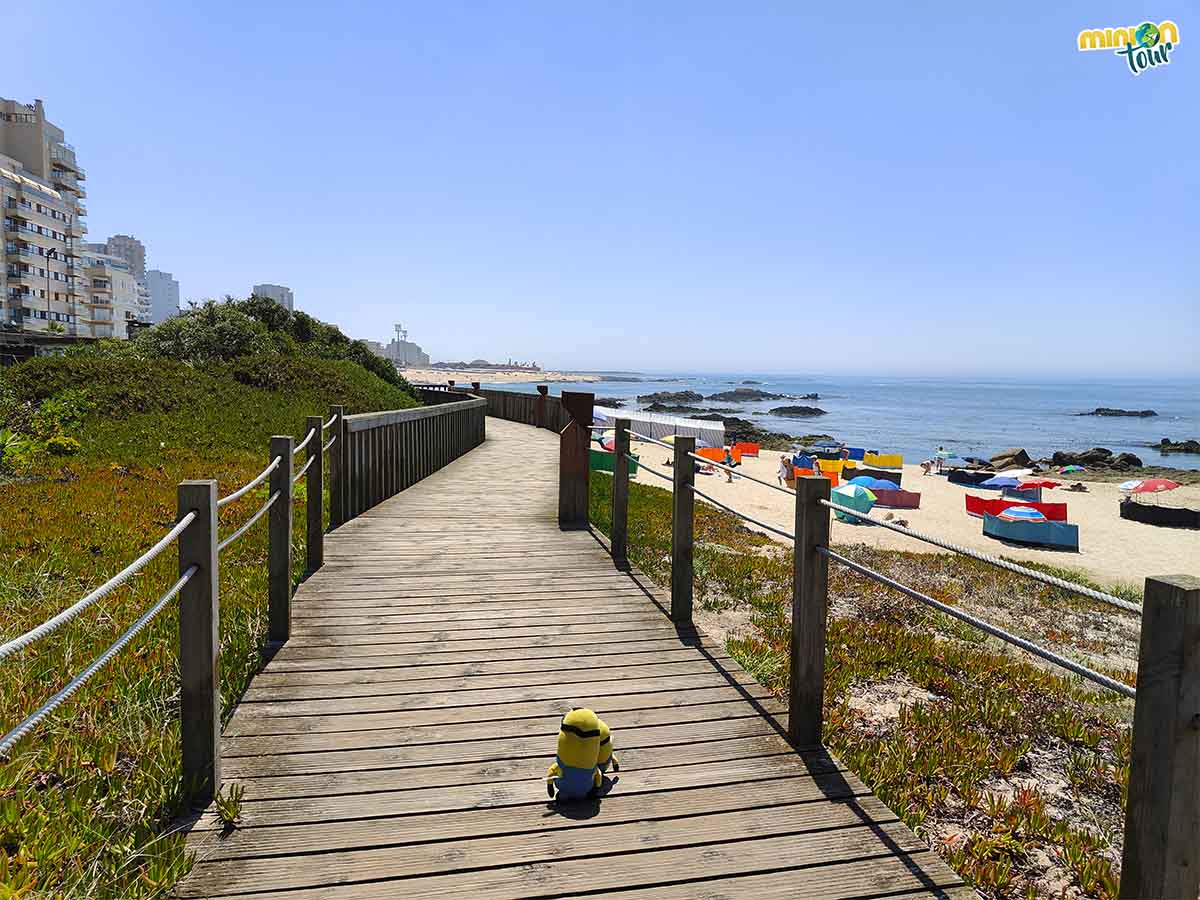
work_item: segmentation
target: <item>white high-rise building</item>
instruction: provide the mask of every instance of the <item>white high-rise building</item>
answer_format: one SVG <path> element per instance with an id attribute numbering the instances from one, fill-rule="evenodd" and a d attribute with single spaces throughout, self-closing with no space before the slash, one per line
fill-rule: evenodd
<path id="1" fill-rule="evenodd" d="M 146 271 L 145 282 L 150 294 L 150 321 L 154 324 L 158 324 L 179 313 L 180 299 L 179 284 L 170 273 L 153 269 Z"/>
<path id="2" fill-rule="evenodd" d="M 85 243 L 80 249 L 82 276 L 79 281 L 80 291 L 80 307 L 79 334 L 83 336 L 128 338 L 128 323 L 140 321 L 142 309 L 137 280 L 128 261 L 122 257 L 107 253 L 105 244 Z"/>
<path id="3" fill-rule="evenodd" d="M 292 290 L 285 286 L 267 283 L 255 285 L 251 291 L 254 295 L 270 299 L 283 306 L 290 311 L 294 310 L 294 296 Z"/>

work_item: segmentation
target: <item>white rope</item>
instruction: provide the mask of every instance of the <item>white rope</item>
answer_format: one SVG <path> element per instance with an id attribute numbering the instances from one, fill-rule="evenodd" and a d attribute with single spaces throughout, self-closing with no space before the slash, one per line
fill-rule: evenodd
<path id="1" fill-rule="evenodd" d="M 218 543 L 218 552 L 222 551 L 227 546 L 243 535 L 273 504 L 280 496 L 280 492 L 276 491 L 254 514 L 251 518 L 241 526 L 232 534 Z"/>
<path id="2" fill-rule="evenodd" d="M 299 454 L 313 438 L 317 434 L 317 430 L 315 427 L 310 429 L 304 440 L 293 449 L 293 456 Z"/>
<path id="3" fill-rule="evenodd" d="M 334 414 L 328 421 L 323 423 L 322 427 L 322 431 L 326 430 L 332 426 L 338 419 L 338 414 Z"/>
<path id="4" fill-rule="evenodd" d="M 292 479 L 292 484 L 295 485 L 305 474 L 317 458 L 315 455 L 308 458 L 307 462 L 304 465 Z"/>
<path id="5" fill-rule="evenodd" d="M 1141 606 L 1105 593 L 1089 588 L 1000 559 L 939 538 L 929 536 L 849 508 L 821 499 L 820 503 L 829 508 L 950 551 L 976 559 L 1002 569 L 1031 578 L 1047 585 L 1060 588 L 1141 615 Z"/>
<path id="6" fill-rule="evenodd" d="M 158 542 L 124 569 L 70 607 L 45 622 L 22 635 L 0 646 L 0 661 L 53 632 L 95 602 L 99 600 L 121 585 L 164 550 L 197 516 L 197 511 L 190 511 Z"/>
<path id="7" fill-rule="evenodd" d="M 1136 699 L 1136 692 L 1133 688 L 1010 633 L 998 627 L 917 591 L 824 547 L 816 547 L 818 552 L 866 576 L 987 633 L 1131 699 Z"/>
<path id="8" fill-rule="evenodd" d="M 673 445 L 658 440 L 629 430 L 628 433 L 633 437 L 635 437 L 644 442 L 652 443 L 670 450 L 674 450 Z"/>
<path id="9" fill-rule="evenodd" d="M 646 465 L 631 455 L 628 458 L 633 460 L 637 467 L 668 481 L 674 482 L 673 476 L 660 472 Z"/>
<path id="10" fill-rule="evenodd" d="M 334 444 L 337 441 L 338 437 L 336 434 L 322 447 L 322 452 L 327 452 Z"/>
<path id="11" fill-rule="evenodd" d="M 698 461 L 715 467 L 783 493 L 795 497 L 795 491 L 785 488 L 748 474 L 738 471 L 734 468 L 700 456 L 691 452 L 689 456 Z"/>
<path id="12" fill-rule="evenodd" d="M 141 632 L 144 628 L 199 570 L 198 565 L 191 565 L 180 577 L 169 590 L 112 645 L 98 658 L 32 714 L 6 735 L 0 743 L 0 756 L 7 757 L 14 746 L 45 718 L 73 694 Z"/>
<path id="13" fill-rule="evenodd" d="M 764 529 L 794 542 L 796 538 L 792 534 L 760 521 L 733 508 L 719 501 L 692 485 L 688 485 L 694 494 L 748 522 L 759 526 Z"/>
<path id="14" fill-rule="evenodd" d="M 251 481 L 236 491 L 217 501 L 218 509 L 239 499 L 251 490 L 263 482 L 278 466 L 282 462 L 282 457 L 276 456 L 271 462 L 262 472 Z"/>

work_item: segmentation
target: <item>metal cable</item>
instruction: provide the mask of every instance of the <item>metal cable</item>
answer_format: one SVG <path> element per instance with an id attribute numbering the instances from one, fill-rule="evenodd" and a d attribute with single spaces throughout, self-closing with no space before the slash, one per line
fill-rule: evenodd
<path id="1" fill-rule="evenodd" d="M 795 491 L 766 481 L 745 473 L 737 471 L 734 468 L 700 456 L 694 453 L 688 453 L 693 459 L 715 467 L 783 493 L 795 497 Z"/>
<path id="2" fill-rule="evenodd" d="M 731 507 L 705 493 L 692 485 L 687 485 L 693 493 L 740 518 L 759 526 L 764 529 L 794 542 L 795 538 L 792 534 L 762 522 Z"/>
<path id="3" fill-rule="evenodd" d="M 95 602 L 101 599 L 122 584 L 164 550 L 197 516 L 197 511 L 190 511 L 165 535 L 152 547 L 117 574 L 67 609 L 22 635 L 0 646 L 0 661 L 53 632 Z"/>
<path id="4" fill-rule="evenodd" d="M 218 552 L 222 551 L 228 545 L 235 541 L 245 533 L 273 504 L 280 496 L 280 492 L 276 491 L 254 514 L 251 518 L 230 535 L 218 543 Z"/>
<path id="5" fill-rule="evenodd" d="M 309 457 L 307 461 L 301 469 L 296 474 L 292 479 L 292 484 L 295 485 L 305 474 L 317 458 L 315 455 Z"/>
<path id="6" fill-rule="evenodd" d="M 849 508 L 821 499 L 820 504 L 871 523 L 947 550 L 967 556 L 1005 570 L 1031 578 L 1047 585 L 1060 588 L 1141 615 L 1141 606 L 1105 593 L 1089 588 L 1000 559 L 939 538 L 929 536 Z"/>
<path id="7" fill-rule="evenodd" d="M 307 445 L 317 433 L 317 429 L 315 427 L 310 429 L 304 440 L 294 447 L 293 452 L 293 456 L 299 454 Z"/>
<path id="8" fill-rule="evenodd" d="M 1137 698 L 1135 689 L 1006 631 L 998 627 L 919 592 L 841 555 L 825 547 L 817 547 L 817 552 L 846 566 L 851 569 L 1004 641 L 1131 699 Z"/>
<path id="9" fill-rule="evenodd" d="M 271 462 L 262 472 L 251 481 L 236 491 L 217 501 L 218 509 L 239 499 L 251 490 L 263 482 L 278 466 L 282 460 L 282 456 L 277 456 Z"/>
<path id="10" fill-rule="evenodd" d="M 339 437 L 335 434 L 327 443 L 323 445 L 322 450 L 323 453 L 328 451 L 334 444 Z"/>
<path id="11" fill-rule="evenodd" d="M 0 757 L 8 757 L 12 748 L 47 716 L 72 695 L 141 632 L 145 627 L 199 570 L 199 566 L 191 565 L 165 594 L 98 658 L 33 713 L 0 740 Z"/>
<path id="12" fill-rule="evenodd" d="M 338 419 L 338 415 L 334 414 L 328 421 L 323 423 L 322 427 L 322 431 L 326 430 L 332 426 Z"/>

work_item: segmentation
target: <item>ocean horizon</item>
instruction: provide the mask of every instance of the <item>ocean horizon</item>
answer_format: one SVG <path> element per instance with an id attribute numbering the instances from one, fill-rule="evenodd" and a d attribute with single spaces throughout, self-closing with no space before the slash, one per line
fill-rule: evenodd
<path id="1" fill-rule="evenodd" d="M 635 397 L 661 391 L 694 391 L 706 396 L 744 386 L 793 397 L 816 393 L 820 400 L 704 401 L 687 404 L 703 408 L 719 407 L 737 410 L 724 414 L 741 417 L 769 430 L 797 435 L 824 433 L 849 444 L 904 454 L 907 463 L 930 457 L 941 446 L 959 455 L 989 457 L 1007 448 L 1022 447 L 1036 460 L 1058 451 L 1080 451 L 1095 447 L 1137 454 L 1145 464 L 1200 470 L 1200 454 L 1162 453 L 1154 447 L 1164 437 L 1174 441 L 1200 439 L 1200 378 L 1022 379 L 997 377 L 801 375 L 763 373 L 609 372 L 609 377 L 636 378 L 640 381 L 558 382 L 551 385 L 551 393 L 572 389 L 622 401 L 627 409 L 641 408 Z M 770 409 L 784 405 L 818 406 L 827 414 L 803 419 L 771 415 Z M 1153 417 L 1108 417 L 1081 415 L 1099 407 L 1156 411 Z M 535 392 L 535 383 L 486 385 L 509 390 Z"/>

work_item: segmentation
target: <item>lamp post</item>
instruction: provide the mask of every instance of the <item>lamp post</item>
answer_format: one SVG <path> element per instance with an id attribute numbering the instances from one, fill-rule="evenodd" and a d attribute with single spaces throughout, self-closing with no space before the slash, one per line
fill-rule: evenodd
<path id="1" fill-rule="evenodd" d="M 50 333 L 50 326 L 52 321 L 51 294 L 50 284 L 51 280 L 51 271 L 49 265 L 49 260 L 57 257 L 58 251 L 54 247 L 46 251 L 44 255 L 46 262 L 46 266 L 45 270 L 46 276 L 46 300 L 47 322 L 47 332 Z"/>

